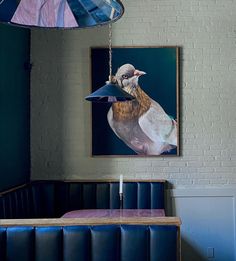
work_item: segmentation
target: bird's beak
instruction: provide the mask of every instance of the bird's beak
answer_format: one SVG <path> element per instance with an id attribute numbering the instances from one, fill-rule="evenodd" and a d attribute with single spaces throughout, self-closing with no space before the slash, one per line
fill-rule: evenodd
<path id="1" fill-rule="evenodd" d="M 134 72 L 134 76 L 141 76 L 146 74 L 146 72 L 138 70 L 135 70 Z"/>

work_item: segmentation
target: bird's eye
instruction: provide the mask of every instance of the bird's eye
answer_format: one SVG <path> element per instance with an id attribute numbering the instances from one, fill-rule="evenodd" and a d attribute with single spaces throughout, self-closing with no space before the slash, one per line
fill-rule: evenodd
<path id="1" fill-rule="evenodd" d="M 123 75 L 122 76 L 123 79 L 128 79 L 130 77 L 126 74 L 125 74 Z"/>

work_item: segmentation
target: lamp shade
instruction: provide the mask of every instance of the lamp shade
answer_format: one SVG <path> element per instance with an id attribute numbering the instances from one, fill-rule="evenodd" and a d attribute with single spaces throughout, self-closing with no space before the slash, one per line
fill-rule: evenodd
<path id="1" fill-rule="evenodd" d="M 62 29 L 71 28 L 83 28 L 104 25 L 117 20 L 123 15 L 124 9 L 122 3 L 118 0 L 0 0 L 0 22 L 2 22 L 20 26 L 29 27 L 64 28 Z"/>
<path id="2" fill-rule="evenodd" d="M 109 103 L 117 102 L 122 101 L 129 101 L 135 99 L 135 97 L 134 97 L 125 91 L 120 88 L 119 85 L 110 83 L 108 83 L 91 94 L 89 96 L 85 97 L 85 99 L 92 102 Z"/>

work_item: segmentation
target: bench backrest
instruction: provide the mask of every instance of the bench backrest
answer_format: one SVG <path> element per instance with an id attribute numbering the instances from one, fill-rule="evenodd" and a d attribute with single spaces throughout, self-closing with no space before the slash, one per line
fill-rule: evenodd
<path id="1" fill-rule="evenodd" d="M 69 211 L 79 209 L 115 209 L 119 208 L 119 182 L 91 182 L 48 181 L 36 181 L 15 190 L 0 194 L 0 218 L 48 218 L 59 217 Z M 129 182 L 124 182 L 123 188 L 124 198 L 123 208 L 128 209 L 165 209 L 164 197 L 165 181 L 152 181 L 148 182 L 142 181 L 131 181 Z"/>

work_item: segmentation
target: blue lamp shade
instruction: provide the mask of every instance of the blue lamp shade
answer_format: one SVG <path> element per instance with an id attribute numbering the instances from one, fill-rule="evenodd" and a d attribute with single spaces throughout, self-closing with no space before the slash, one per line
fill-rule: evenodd
<path id="1" fill-rule="evenodd" d="M 122 4 L 119 0 L 0 0 L 0 22 L 12 24 L 20 26 L 29 27 L 65 28 L 83 28 L 104 25 L 117 20 L 124 14 L 124 8 Z"/>
<path id="2" fill-rule="evenodd" d="M 125 91 L 120 88 L 119 85 L 111 83 L 108 83 L 91 94 L 89 96 L 85 97 L 85 99 L 92 102 L 107 103 L 121 102 L 128 101 L 135 99 L 135 97 L 134 97 Z"/>

